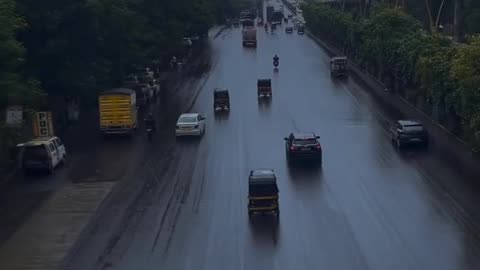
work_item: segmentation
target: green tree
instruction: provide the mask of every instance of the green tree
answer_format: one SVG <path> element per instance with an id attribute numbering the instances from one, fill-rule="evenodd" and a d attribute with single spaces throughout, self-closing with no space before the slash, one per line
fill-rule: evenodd
<path id="1" fill-rule="evenodd" d="M 416 70 L 419 86 L 418 96 L 422 102 L 418 104 L 424 111 L 430 109 L 432 104 L 436 109 L 436 113 L 432 114 L 437 121 L 442 122 L 446 112 L 454 107 L 455 99 L 455 86 L 451 71 L 452 62 L 455 54 L 455 48 L 450 40 L 437 35 L 425 37 L 424 46 L 417 62 Z"/>
<path id="2" fill-rule="evenodd" d="M 0 112 L 3 114 L 0 117 L 0 170 L 13 157 L 14 151 L 12 150 L 16 144 L 25 134 L 21 128 L 6 127 L 5 122 L 4 114 L 6 106 L 13 105 L 22 105 L 25 113 L 28 117 L 28 112 L 37 105 L 41 99 L 41 93 L 34 81 L 25 77 L 22 71 L 24 64 L 25 50 L 16 39 L 16 34 L 26 26 L 25 21 L 20 18 L 15 12 L 15 1 L 11 0 L 0 1 L 0 100 Z"/>
<path id="3" fill-rule="evenodd" d="M 36 89 L 34 81 L 30 81 L 23 76 L 22 69 L 25 57 L 25 51 L 20 42 L 16 41 L 16 33 L 26 26 L 25 21 L 20 18 L 15 12 L 15 2 L 12 0 L 5 0 L 0 2 L 0 89 L 0 108 L 2 113 L 7 105 L 21 105 L 32 106 L 39 96 L 39 91 Z"/>
<path id="4" fill-rule="evenodd" d="M 453 62 L 453 76 L 458 86 L 457 90 L 460 100 L 458 104 L 458 108 L 465 120 L 465 127 L 467 131 L 468 138 L 472 141 L 477 149 L 480 147 L 480 62 L 477 60 L 480 59 L 480 37 L 476 37 L 471 39 L 468 45 L 459 47 L 455 58 Z"/>
<path id="5" fill-rule="evenodd" d="M 384 72 L 396 73 L 395 67 L 402 57 L 402 49 L 405 43 L 412 40 L 420 30 L 420 25 L 417 20 L 400 9 L 396 8 L 385 8 L 376 10 L 371 17 L 364 21 L 362 28 L 361 49 L 364 60 L 374 64 L 375 69 L 379 78 L 383 78 Z"/>

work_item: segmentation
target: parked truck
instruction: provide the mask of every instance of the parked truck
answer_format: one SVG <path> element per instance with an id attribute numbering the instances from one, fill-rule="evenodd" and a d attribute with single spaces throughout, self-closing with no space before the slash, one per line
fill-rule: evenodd
<path id="1" fill-rule="evenodd" d="M 242 42 L 243 46 L 247 46 L 252 45 L 250 46 L 256 47 L 257 45 L 257 38 L 256 36 L 257 32 L 254 21 L 250 19 L 249 19 L 242 21 Z"/>
<path id="2" fill-rule="evenodd" d="M 99 93 L 99 109 L 100 131 L 105 134 L 130 134 L 136 130 L 138 121 L 137 116 L 136 94 L 134 90 L 123 88 L 118 88 Z"/>
<path id="3" fill-rule="evenodd" d="M 274 6 L 272 5 L 268 5 L 266 8 L 266 16 L 267 22 L 272 23 L 273 19 L 274 10 Z"/>

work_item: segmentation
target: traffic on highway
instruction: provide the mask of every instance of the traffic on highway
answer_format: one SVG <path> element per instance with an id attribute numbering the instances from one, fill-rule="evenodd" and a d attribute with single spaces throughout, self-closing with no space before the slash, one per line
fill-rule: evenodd
<path id="1" fill-rule="evenodd" d="M 102 135 L 101 139 L 84 138 L 101 152 L 83 158 L 108 164 L 101 168 L 91 165 L 97 176 L 89 182 L 118 181 L 109 198 L 96 210 L 91 226 L 83 233 L 58 269 L 77 270 L 231 269 L 262 270 L 322 269 L 341 270 L 480 270 L 480 215 L 477 178 L 451 162 L 436 146 L 422 120 L 408 118 L 379 102 L 367 86 L 353 74 L 351 60 L 345 55 L 333 55 L 318 44 L 306 27 L 300 9 L 290 11 L 282 0 L 267 0 L 261 8 L 244 10 L 225 25 L 211 30 L 207 41 L 209 67 L 205 74 L 193 79 L 185 79 L 168 90 L 173 102 L 166 104 L 153 71 L 143 67 L 119 88 L 103 91 L 98 94 L 98 130 Z M 43 167 L 53 174 L 57 164 L 70 163 L 63 142 L 56 137 L 46 141 L 33 141 L 24 145 L 24 164 Z M 59 176 L 48 176 L 54 178 L 66 176 L 67 166 L 58 166 Z M 8 253 L 0 248 L 0 269 L 15 270 L 2 267 L 2 261 Z M 114 177 L 103 176 L 106 170 L 118 172 Z M 50 156 L 56 161 L 39 162 Z"/>
<path id="2" fill-rule="evenodd" d="M 148 172 L 138 171 L 136 177 L 146 178 L 151 187 L 140 195 L 126 219 L 120 219 L 121 226 L 101 228 L 85 239 L 84 245 L 68 265 L 67 269 L 359 269 L 475 269 L 479 267 L 476 209 L 471 207 L 478 199 L 469 190 L 469 178 L 428 145 L 428 135 L 421 123 L 411 119 L 404 119 L 386 110 L 371 96 L 366 88 L 349 75 L 349 60 L 341 55 L 331 56 L 306 35 L 290 35 L 292 29 L 304 31 L 303 25 L 286 8 L 281 19 L 269 18 L 269 6 L 265 5 L 263 12 L 254 18 L 246 11 L 237 26 L 235 22 L 210 42 L 215 63 L 191 108 L 178 118 L 175 134 L 183 139 L 172 139 L 168 132 L 157 136 L 153 141 L 169 145 L 168 150 L 153 145 L 147 153 L 154 167 Z M 99 223 L 115 220 L 111 213 L 99 218 Z M 117 227 L 109 241 L 99 236 Z M 202 139 L 185 139 L 183 135 L 193 135 Z M 168 165 L 162 166 L 164 156 L 168 156 Z M 152 172 L 157 180 L 149 179 Z"/>

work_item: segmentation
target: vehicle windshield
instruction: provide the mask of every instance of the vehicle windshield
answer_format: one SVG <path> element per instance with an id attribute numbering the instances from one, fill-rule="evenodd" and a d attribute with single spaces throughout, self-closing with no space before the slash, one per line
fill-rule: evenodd
<path id="1" fill-rule="evenodd" d="M 178 122 L 183 123 L 195 123 L 197 121 L 197 117 L 193 116 L 184 116 L 180 117 L 180 118 Z"/>
<path id="2" fill-rule="evenodd" d="M 316 139 L 309 139 L 303 140 L 303 139 L 301 140 L 294 140 L 293 143 L 295 145 L 305 146 L 306 145 L 316 145 L 317 143 Z"/>
<path id="3" fill-rule="evenodd" d="M 44 145 L 40 145 L 36 146 L 31 146 L 25 147 L 23 155 L 24 160 L 38 160 L 42 161 L 48 158 L 48 156 Z"/>
<path id="4" fill-rule="evenodd" d="M 342 63 L 333 63 L 333 68 L 336 69 L 346 69 L 346 64 Z"/>
<path id="5" fill-rule="evenodd" d="M 214 97 L 217 99 L 228 99 L 229 97 L 229 96 L 228 92 L 215 92 Z"/>
<path id="6" fill-rule="evenodd" d="M 267 87 L 271 86 L 271 82 L 267 80 L 262 80 L 258 81 L 257 85 L 263 87 Z"/>
<path id="7" fill-rule="evenodd" d="M 414 132 L 423 131 L 423 126 L 420 124 L 409 124 L 411 125 L 406 125 L 404 126 L 404 130 L 408 132 Z"/>

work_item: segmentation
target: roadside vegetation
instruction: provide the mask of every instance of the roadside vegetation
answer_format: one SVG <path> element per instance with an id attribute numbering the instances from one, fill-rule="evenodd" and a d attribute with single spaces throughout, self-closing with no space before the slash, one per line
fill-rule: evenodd
<path id="1" fill-rule="evenodd" d="M 308 3 L 303 7 L 305 19 L 310 30 L 338 48 L 342 49 L 346 55 L 384 83 L 389 88 L 429 115 L 435 120 L 466 141 L 476 150 L 480 149 L 480 38 L 475 31 L 479 31 L 480 21 L 470 21 L 471 25 L 463 30 L 468 29 L 467 34 L 460 37 L 461 43 L 454 41 L 451 37 L 440 32 L 436 24 L 430 29 L 426 28 L 416 13 L 411 11 L 413 5 L 403 6 L 397 3 L 404 3 L 410 1 L 389 1 L 394 3 L 386 3 L 362 9 L 355 6 L 349 8 L 341 5 L 328 5 L 316 3 Z M 469 6 L 466 18 L 478 16 L 480 9 L 475 9 L 477 4 L 472 1 L 465 1 Z"/>
<path id="2" fill-rule="evenodd" d="M 240 9 L 254 3 L 249 0 L 182 0 L 178 1 L 138 0 L 1 0 L 0 6 L 0 170 L 11 158 L 12 148 L 16 143 L 29 135 L 30 127 L 29 118 L 33 110 L 52 108 L 52 100 L 74 97 L 90 103 L 95 103 L 97 91 L 118 85 L 131 70 L 133 65 L 145 66 L 166 65 L 166 59 L 177 48 L 183 36 L 205 35 L 210 27 L 216 23 L 222 23 L 226 16 L 233 16 L 239 13 Z M 7 127 L 5 123 L 5 108 L 12 105 L 22 105 L 24 110 L 25 124 L 20 127 Z"/>

